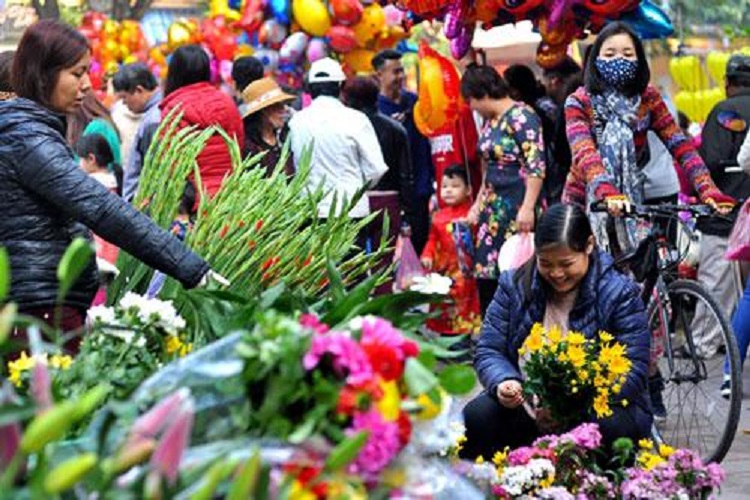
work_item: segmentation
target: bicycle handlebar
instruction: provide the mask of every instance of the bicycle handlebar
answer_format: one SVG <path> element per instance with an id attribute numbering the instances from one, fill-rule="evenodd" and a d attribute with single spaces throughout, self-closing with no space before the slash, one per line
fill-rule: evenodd
<path id="1" fill-rule="evenodd" d="M 715 215 L 713 209 L 708 205 L 690 205 L 668 204 L 631 204 L 629 212 L 623 214 L 623 216 L 628 217 L 638 216 L 643 217 L 658 215 L 674 217 L 678 216 L 679 212 L 688 212 L 695 216 L 708 216 Z M 590 208 L 591 212 L 607 212 L 607 203 L 603 200 L 591 203 Z"/>

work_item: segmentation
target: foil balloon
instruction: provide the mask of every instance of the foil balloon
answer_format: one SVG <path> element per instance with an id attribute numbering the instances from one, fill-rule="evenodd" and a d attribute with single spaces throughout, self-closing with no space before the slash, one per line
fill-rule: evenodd
<path id="1" fill-rule="evenodd" d="M 451 55 L 454 59 L 459 60 L 464 58 L 470 50 L 473 37 L 473 32 L 464 26 L 462 26 L 463 29 L 459 32 L 458 36 L 451 40 L 450 41 L 450 49 Z"/>
<path id="2" fill-rule="evenodd" d="M 263 23 L 264 18 L 263 5 L 262 0 L 247 0 L 243 12 L 241 19 L 235 25 L 250 35 L 258 31 Z"/>
<path id="3" fill-rule="evenodd" d="M 452 2 L 452 0 L 404 0 L 404 7 L 412 13 L 422 18 L 431 19 L 436 17 L 442 13 Z"/>
<path id="4" fill-rule="evenodd" d="M 226 32 L 221 34 L 216 43 L 210 47 L 214 55 L 219 61 L 224 60 L 231 60 L 234 58 L 234 54 L 237 47 L 237 43 L 235 35 L 230 32 Z"/>
<path id="5" fill-rule="evenodd" d="M 457 69 L 448 59 L 437 52 L 423 41 L 419 48 L 419 71 L 420 77 L 417 101 L 414 108 L 414 114 L 415 124 L 422 134 L 429 137 L 447 123 L 458 118 L 460 107 L 460 76 Z"/>
<path id="6" fill-rule="evenodd" d="M 304 32 L 296 32 L 289 36 L 282 45 L 279 51 L 280 64 L 294 64 L 300 61 L 304 55 L 310 37 Z"/>
<path id="7" fill-rule="evenodd" d="M 194 41 L 195 31 L 195 27 L 193 24 L 186 21 L 176 21 L 169 26 L 167 35 L 168 41 L 168 48 L 172 51 L 181 46 L 192 43 Z"/>
<path id="8" fill-rule="evenodd" d="M 382 7 L 378 4 L 374 3 L 366 7 L 363 12 L 361 20 L 352 28 L 356 39 L 360 46 L 364 47 L 380 33 L 385 29 L 385 14 Z"/>
<path id="9" fill-rule="evenodd" d="M 363 4 L 358 0 L 331 0 L 330 5 L 333 15 L 333 20 L 342 25 L 349 26 L 356 24 L 361 20 L 363 13 Z"/>
<path id="10" fill-rule="evenodd" d="M 276 19 L 268 19 L 262 24 L 258 33 L 258 42 L 261 44 L 276 48 L 280 47 L 283 42 L 286 38 L 288 33 L 287 28 Z"/>
<path id="11" fill-rule="evenodd" d="M 263 65 L 267 73 L 271 73 L 276 71 L 279 66 L 279 60 L 280 60 L 278 51 L 270 49 L 265 48 L 261 48 L 256 50 L 252 55 L 259 60 Z"/>
<path id="12" fill-rule="evenodd" d="M 536 61 L 542 68 L 547 69 L 555 67 L 564 61 L 567 55 L 567 44 L 561 45 L 552 45 L 542 42 L 537 49 Z"/>
<path id="13" fill-rule="evenodd" d="M 580 0 L 582 7 L 590 12 L 601 16 L 610 17 L 615 17 L 619 14 L 632 9 L 637 5 L 638 1 L 628 0 Z"/>
<path id="14" fill-rule="evenodd" d="M 639 6 L 633 11 L 625 13 L 620 19 L 630 25 L 635 31 L 641 39 L 647 40 L 667 38 L 674 33 L 674 27 L 667 14 L 660 8 L 650 0 L 643 0 Z"/>
<path id="15" fill-rule="evenodd" d="M 372 63 L 372 59 L 375 55 L 375 52 L 367 49 L 356 49 L 342 56 L 345 67 L 345 69 L 354 74 L 369 74 L 373 72 Z"/>
<path id="16" fill-rule="evenodd" d="M 288 25 L 290 23 L 289 10 L 289 0 L 268 0 L 268 7 L 270 11 L 271 15 L 275 20 L 284 25 Z"/>
<path id="17" fill-rule="evenodd" d="M 353 31 L 350 27 L 344 26 L 334 26 L 327 32 L 327 37 L 329 44 L 334 51 L 343 54 L 345 54 L 357 48 L 358 44 L 357 40 Z"/>
<path id="18" fill-rule="evenodd" d="M 306 55 L 308 62 L 312 63 L 327 56 L 327 46 L 325 40 L 319 38 L 315 38 L 309 41 L 306 52 Z"/>
<path id="19" fill-rule="evenodd" d="M 545 0 L 499 0 L 497 3 L 497 7 L 501 10 L 511 15 L 516 21 L 527 19 L 530 13 L 536 9 L 544 5 Z"/>
<path id="20" fill-rule="evenodd" d="M 310 35 L 320 37 L 324 36 L 330 27 L 331 23 L 330 15 L 326 6 L 321 0 L 293 0 L 292 5 L 292 10 L 295 21 L 299 24 L 300 28 Z"/>
<path id="21" fill-rule="evenodd" d="M 456 0 L 449 6 L 444 18 L 443 25 L 443 31 L 447 39 L 455 39 L 461 34 L 463 27 L 463 10 L 461 0 Z"/>
<path id="22" fill-rule="evenodd" d="M 386 29 L 376 40 L 375 49 L 379 51 L 396 46 L 409 37 L 409 33 L 401 26 L 395 26 Z"/>
<path id="23" fill-rule="evenodd" d="M 383 7 L 386 24 L 389 27 L 401 26 L 405 20 L 406 16 L 404 12 L 395 6 L 390 4 Z"/>

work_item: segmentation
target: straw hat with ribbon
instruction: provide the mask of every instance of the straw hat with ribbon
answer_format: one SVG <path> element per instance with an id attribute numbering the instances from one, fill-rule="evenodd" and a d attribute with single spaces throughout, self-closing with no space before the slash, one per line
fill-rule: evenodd
<path id="1" fill-rule="evenodd" d="M 242 93 L 242 97 L 246 107 L 243 118 L 248 116 L 274 104 L 292 101 L 296 98 L 295 96 L 285 93 L 272 78 L 263 78 L 252 83 L 245 88 Z"/>

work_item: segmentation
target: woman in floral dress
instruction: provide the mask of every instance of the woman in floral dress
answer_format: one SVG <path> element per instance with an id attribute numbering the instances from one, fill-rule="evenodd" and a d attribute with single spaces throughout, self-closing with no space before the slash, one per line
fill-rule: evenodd
<path id="1" fill-rule="evenodd" d="M 536 210 L 545 170 L 542 132 L 540 119 L 531 108 L 510 98 L 507 84 L 494 68 L 487 66 L 470 65 L 462 77 L 461 92 L 470 105 L 485 121 L 479 140 L 478 149 L 483 161 L 483 186 L 469 214 L 469 221 L 478 225 L 475 271 L 480 297 L 481 309 L 483 316 L 496 291 L 499 274 L 497 262 L 500 249 L 506 238 L 515 232 L 531 232 L 534 228 Z"/>

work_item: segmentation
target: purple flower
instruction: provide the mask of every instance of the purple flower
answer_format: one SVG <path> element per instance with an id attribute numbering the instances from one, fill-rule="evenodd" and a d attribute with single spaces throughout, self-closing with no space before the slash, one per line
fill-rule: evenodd
<path id="1" fill-rule="evenodd" d="M 386 422 L 377 411 L 373 410 L 363 413 L 355 413 L 351 428 L 346 431 L 347 436 L 355 435 L 362 431 L 367 431 L 369 435 L 366 443 L 355 460 L 349 467 L 351 473 L 361 475 L 368 481 L 376 479 L 378 474 L 390 464 L 400 450 L 399 430 L 397 422 Z"/>
<path id="2" fill-rule="evenodd" d="M 590 450 L 598 449 L 601 445 L 601 441 L 602 437 L 597 424 L 593 423 L 584 423 L 561 437 L 563 439 L 569 439 L 578 446 Z"/>
<path id="3" fill-rule="evenodd" d="M 330 354 L 333 358 L 333 368 L 341 375 L 345 376 L 347 383 L 356 386 L 360 386 L 371 381 L 374 376 L 372 368 L 367 355 L 356 341 L 341 332 L 331 332 L 324 335 L 317 335 L 313 337 L 310 348 L 303 358 L 303 365 L 306 370 L 311 370 L 316 367 L 325 354 Z"/>

